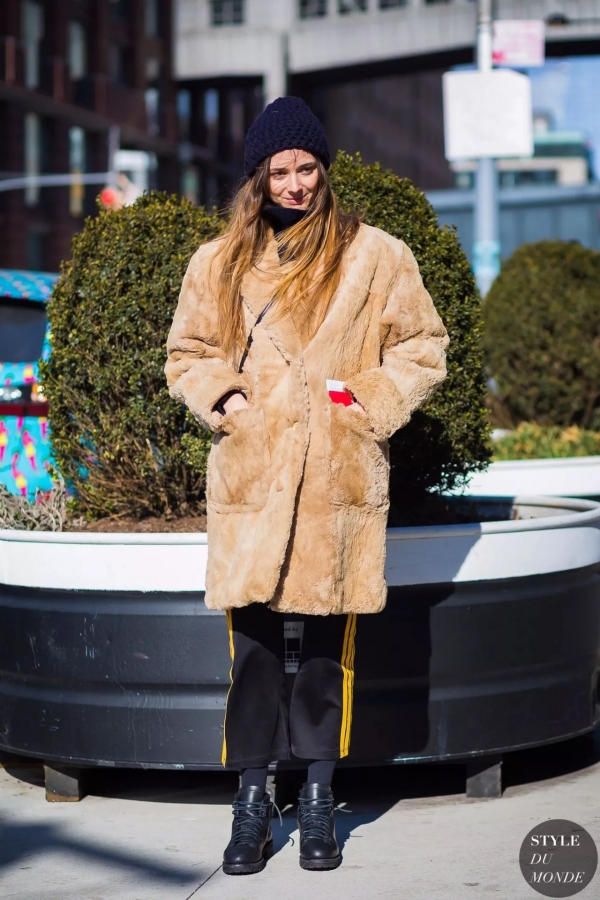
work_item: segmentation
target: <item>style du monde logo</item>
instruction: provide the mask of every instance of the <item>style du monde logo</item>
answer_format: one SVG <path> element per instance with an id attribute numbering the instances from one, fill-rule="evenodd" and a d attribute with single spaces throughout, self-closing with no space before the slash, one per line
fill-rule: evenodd
<path id="1" fill-rule="evenodd" d="M 570 897 L 578 893 L 588 886 L 594 877 L 598 863 L 598 853 L 596 845 L 590 834 L 582 826 L 567 820 L 556 819 L 544 822 L 531 830 L 522 843 L 519 858 L 521 871 L 528 884 L 539 893 L 545 896 L 559 898 Z"/>

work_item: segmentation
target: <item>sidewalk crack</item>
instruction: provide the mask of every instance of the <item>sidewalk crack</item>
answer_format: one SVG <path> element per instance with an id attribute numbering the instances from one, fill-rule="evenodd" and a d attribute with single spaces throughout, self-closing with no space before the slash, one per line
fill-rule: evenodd
<path id="1" fill-rule="evenodd" d="M 189 896 L 184 899 L 186 900 L 191 900 L 197 893 L 216 873 L 221 870 L 222 864 L 210 874 L 207 876 Z"/>

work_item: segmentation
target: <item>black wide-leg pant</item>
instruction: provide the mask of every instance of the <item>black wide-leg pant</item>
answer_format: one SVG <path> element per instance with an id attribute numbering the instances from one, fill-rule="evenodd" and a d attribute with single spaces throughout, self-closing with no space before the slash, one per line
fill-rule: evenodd
<path id="1" fill-rule="evenodd" d="M 294 758 L 332 760 L 347 756 L 349 751 L 353 697 L 356 614 L 320 616 L 316 615 L 288 615 L 273 611 L 264 604 L 256 604 L 226 611 L 231 659 L 231 682 L 227 698 L 224 726 L 222 762 L 226 768 L 237 769 L 260 767 L 274 761 Z"/>

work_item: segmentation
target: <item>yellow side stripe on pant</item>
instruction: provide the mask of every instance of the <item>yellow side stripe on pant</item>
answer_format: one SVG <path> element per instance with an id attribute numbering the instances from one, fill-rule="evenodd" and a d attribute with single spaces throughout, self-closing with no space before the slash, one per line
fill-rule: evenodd
<path id="1" fill-rule="evenodd" d="M 344 637 L 341 663 L 343 671 L 342 719 L 340 738 L 340 758 L 348 755 L 349 751 L 353 700 L 354 671 L 355 639 L 357 614 L 348 614 Z"/>
<path id="2" fill-rule="evenodd" d="M 231 660 L 231 664 L 229 676 L 230 678 L 230 683 L 227 695 L 225 707 L 223 730 L 223 738 L 221 762 L 225 767 L 227 754 L 226 737 L 226 732 L 227 704 L 232 684 L 233 672 L 234 649 L 232 615 L 231 610 L 226 610 L 225 612 L 227 621 L 229 640 L 229 648 Z"/>

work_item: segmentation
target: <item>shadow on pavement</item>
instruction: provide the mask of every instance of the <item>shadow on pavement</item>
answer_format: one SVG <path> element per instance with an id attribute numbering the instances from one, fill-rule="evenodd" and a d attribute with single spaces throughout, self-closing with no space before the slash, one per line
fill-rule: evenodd
<path id="1" fill-rule="evenodd" d="M 206 876 L 196 868 L 161 865 L 139 855 L 102 845 L 97 842 L 92 843 L 72 836 L 61 825 L 6 821 L 0 821 L 0 869 L 24 860 L 30 865 L 40 854 L 57 853 L 78 857 L 86 862 L 103 863 L 136 871 L 145 876 L 166 882 L 180 885 L 182 881 L 198 883 Z"/>
<path id="2" fill-rule="evenodd" d="M 106 797 L 115 797 L 140 801 L 191 804 L 231 804 L 239 782 L 238 772 L 220 770 L 202 771 L 146 770 L 132 769 L 91 769 L 86 772 L 86 793 L 92 795 Z"/>
<path id="3" fill-rule="evenodd" d="M 534 785 L 548 779 L 575 774 L 600 762 L 600 725 L 595 731 L 569 740 L 516 752 L 506 755 L 503 770 L 503 787 Z"/>
<path id="4" fill-rule="evenodd" d="M 361 826 L 369 824 L 384 815 L 392 804 L 358 813 L 337 809 L 335 815 L 335 823 L 337 840 L 341 850 L 343 850 L 348 840 L 352 837 L 359 837 L 352 833 Z M 298 853 L 298 840 L 296 814 L 296 808 L 288 809 L 283 813 L 281 825 L 275 816 L 272 827 L 274 842 L 274 855 L 289 845 Z"/>
<path id="5" fill-rule="evenodd" d="M 401 800 L 465 794 L 465 761 L 443 763 L 402 763 L 397 765 L 356 767 L 342 766 L 337 770 L 334 779 L 334 790 L 337 804 L 345 803 L 349 808 L 366 805 L 387 808 Z M 219 770 L 205 771 L 191 771 L 91 768 L 85 774 L 85 794 L 141 801 L 192 804 L 230 804 L 237 789 L 238 777 L 236 772 Z M 594 733 L 544 746 L 508 753 L 504 755 L 503 788 L 539 783 L 548 779 L 574 774 L 600 762 L 600 725 Z M 44 782 L 41 764 L 21 759 L 3 763 L 5 771 L 17 779 L 42 788 Z M 304 771 L 284 770 L 285 788 L 285 803 L 293 803 L 305 775 Z"/>

